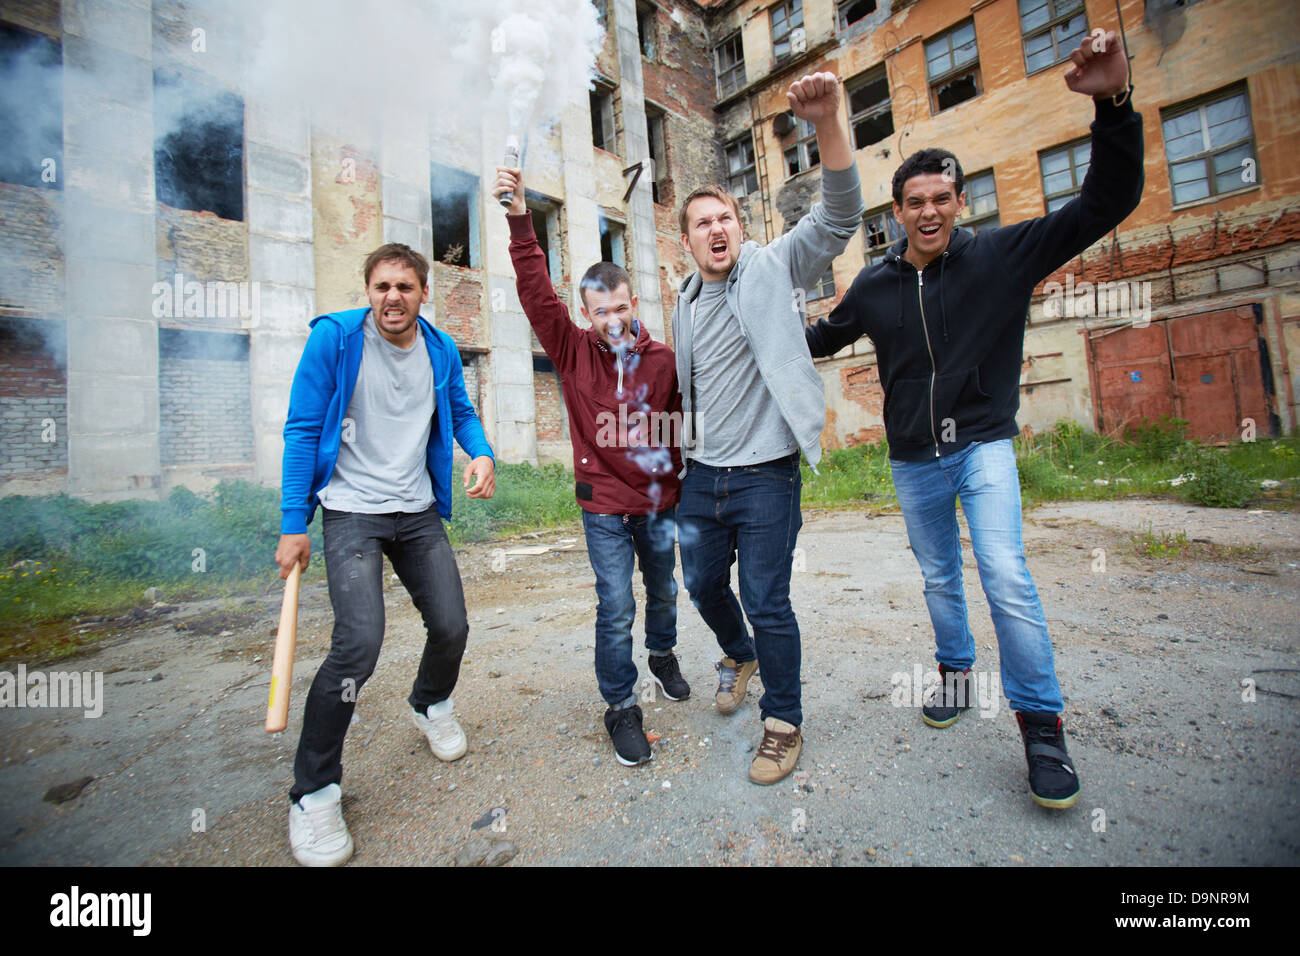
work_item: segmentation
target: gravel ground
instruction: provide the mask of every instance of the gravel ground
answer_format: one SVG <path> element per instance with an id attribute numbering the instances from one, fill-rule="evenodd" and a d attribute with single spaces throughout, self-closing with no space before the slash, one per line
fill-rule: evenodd
<path id="1" fill-rule="evenodd" d="M 1078 805 L 1067 812 L 1039 809 L 1028 797 L 1023 748 L 1006 700 L 994 694 L 948 730 L 932 731 L 900 697 L 915 673 L 933 668 L 933 645 L 916 568 L 898 514 L 806 512 L 791 595 L 803 631 L 805 744 L 798 775 L 767 789 L 749 784 L 746 769 L 761 733 L 755 690 L 735 714 L 723 718 L 712 707 L 717 647 L 683 592 L 679 597 L 679 653 L 694 696 L 680 703 L 643 693 L 646 731 L 659 735 L 652 763 L 625 769 L 612 757 L 593 671 L 594 582 L 579 531 L 549 533 L 503 546 L 553 546 L 541 555 L 502 555 L 500 544 L 459 551 L 471 621 L 470 645 L 454 700 L 471 744 L 468 756 L 450 765 L 437 762 L 410 721 L 405 700 L 422 648 L 422 625 L 400 584 L 389 589 L 386 643 L 377 671 L 361 695 L 344 753 L 344 811 L 358 848 L 351 865 L 443 865 L 475 836 L 509 841 L 517 851 L 511 864 L 848 864 L 1135 865 L 1295 864 L 1300 856 L 1296 737 L 1300 691 L 1300 514 L 1206 510 L 1172 502 L 1130 500 L 1043 506 L 1025 516 L 1026 548 L 1055 644 L 1070 745 L 1084 789 Z M 323 584 L 304 586 L 289 729 L 278 736 L 262 732 L 279 592 L 159 610 L 79 657 L 43 669 L 102 671 L 106 704 L 98 720 L 70 710 L 0 709 L 0 864 L 289 865 L 286 800 L 306 689 L 327 649 L 331 615 Z M 982 680 L 997 674 L 996 641 L 969 551 L 966 585 Z M 1131 536 L 1149 525 L 1157 533 L 1186 532 L 1192 550 L 1176 558 L 1137 556 Z M 49 788 L 93 777 L 77 796 L 55 804 Z"/>

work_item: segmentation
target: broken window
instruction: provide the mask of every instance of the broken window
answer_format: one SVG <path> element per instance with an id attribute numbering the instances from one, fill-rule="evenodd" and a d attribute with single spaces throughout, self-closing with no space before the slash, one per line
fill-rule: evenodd
<path id="1" fill-rule="evenodd" d="M 62 51 L 59 41 L 0 23 L 0 88 L 7 92 L 0 102 L 0 181 L 37 188 L 62 188 Z"/>
<path id="2" fill-rule="evenodd" d="M 809 293 L 807 299 L 811 301 L 834 296 L 836 292 L 834 275 L 832 266 L 828 266 L 825 273 L 821 277 L 818 283 Z"/>
<path id="3" fill-rule="evenodd" d="M 1067 60 L 1071 51 L 1079 46 L 1082 39 L 1088 32 L 1086 13 L 1083 0 L 1019 0 L 1019 11 L 1026 68 L 1028 74 Z"/>
<path id="4" fill-rule="evenodd" d="M 606 218 L 602 213 L 599 217 L 599 225 L 601 232 L 601 261 L 611 262 L 627 270 L 625 250 L 625 225 Z"/>
<path id="5" fill-rule="evenodd" d="M 937 113 L 979 95 L 980 81 L 977 44 L 973 20 L 968 20 L 924 44 L 931 95 L 932 112 Z"/>
<path id="6" fill-rule="evenodd" d="M 637 24 L 638 36 L 641 52 L 644 57 L 653 60 L 655 56 L 655 8 L 652 4 L 642 2 L 637 4 Z"/>
<path id="7" fill-rule="evenodd" d="M 1090 139 L 1086 139 L 1039 154 L 1046 211 L 1051 212 L 1062 207 L 1080 192 L 1082 183 L 1090 164 Z"/>
<path id="8" fill-rule="evenodd" d="M 793 54 L 802 53 L 802 41 L 804 36 L 802 0 L 785 0 L 770 9 L 770 25 L 774 60 L 778 62 L 788 58 Z"/>
<path id="9" fill-rule="evenodd" d="M 755 159 L 755 153 L 752 135 L 746 133 L 744 137 L 725 147 L 725 154 L 727 173 L 727 188 L 737 199 L 758 192 L 758 180 Z"/>
<path id="10" fill-rule="evenodd" d="M 717 78 L 719 100 L 744 87 L 746 81 L 742 37 L 738 31 L 723 40 L 715 49 L 715 67 Z"/>
<path id="11" fill-rule="evenodd" d="M 965 177 L 964 192 L 967 201 L 962 216 L 957 223 L 977 234 L 981 229 L 1000 226 L 994 174 L 992 169 L 982 173 Z"/>
<path id="12" fill-rule="evenodd" d="M 613 100 L 613 88 L 602 84 L 598 84 L 589 94 L 590 108 L 592 122 L 593 146 L 617 154 L 616 134 L 614 123 Z"/>
<path id="13" fill-rule="evenodd" d="M 667 172 L 665 136 L 666 116 L 664 111 L 647 101 L 645 105 L 649 154 L 653 164 L 652 196 L 655 203 L 663 202 L 661 184 Z"/>
<path id="14" fill-rule="evenodd" d="M 867 212 L 864 216 L 864 246 L 866 265 L 873 265 L 883 260 L 889 247 L 901 237 L 903 232 L 892 212 L 892 206 L 887 205 Z"/>
<path id="15" fill-rule="evenodd" d="M 434 261 L 456 266 L 476 268 L 480 266 L 477 217 L 478 209 L 478 177 L 465 171 L 432 163 L 430 185 Z"/>
<path id="16" fill-rule="evenodd" d="M 559 238 L 559 206 L 551 200 L 538 194 L 527 192 L 526 203 L 532 217 L 534 229 L 538 242 L 547 259 L 549 273 L 552 283 L 561 283 L 563 272 L 560 251 L 561 245 Z"/>
<path id="17" fill-rule="evenodd" d="M 798 119 L 795 127 L 798 140 L 794 145 L 786 149 L 784 153 L 788 178 L 816 167 L 820 162 L 819 149 L 817 142 L 815 129 L 810 121 Z"/>
<path id="18" fill-rule="evenodd" d="M 882 65 L 849 83 L 847 87 L 850 112 L 850 124 L 853 132 L 855 149 L 861 149 L 880 141 L 894 132 L 888 78 Z"/>
<path id="19" fill-rule="evenodd" d="M 173 208 L 212 213 L 225 220 L 243 221 L 243 142 L 244 108 L 242 98 L 233 93 L 212 88 L 178 72 L 155 69 L 154 76 L 155 193 L 158 201 Z"/>
<path id="20" fill-rule="evenodd" d="M 877 7 L 875 0 L 844 0 L 837 5 L 837 18 L 839 30 L 844 31 L 870 14 L 876 11 Z"/>
<path id="21" fill-rule="evenodd" d="M 1260 181 L 1249 102 L 1244 84 L 1228 90 L 1212 94 L 1200 101 L 1162 111 L 1162 127 L 1175 206 L 1251 187 Z"/>

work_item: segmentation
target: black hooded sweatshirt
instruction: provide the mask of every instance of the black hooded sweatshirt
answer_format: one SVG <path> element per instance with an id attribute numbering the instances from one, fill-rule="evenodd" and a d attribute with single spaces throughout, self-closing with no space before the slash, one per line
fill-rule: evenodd
<path id="1" fill-rule="evenodd" d="M 1036 285 L 1120 224 L 1138 205 L 1144 181 L 1142 120 L 1128 101 L 1118 107 L 1108 98 L 1096 101 L 1096 117 L 1091 127 L 1091 159 L 1080 194 L 1060 209 L 1039 218 L 975 233 L 955 227 L 947 248 L 920 272 L 904 259 L 906 236 L 890 247 L 884 260 L 861 271 L 837 307 L 825 318 L 806 329 L 806 340 L 813 358 L 832 355 L 866 334 L 875 345 L 884 399 L 884 423 L 891 459 L 921 462 L 954 453 L 977 441 L 987 442 L 1015 436 L 1024 335 L 1030 299 Z"/>

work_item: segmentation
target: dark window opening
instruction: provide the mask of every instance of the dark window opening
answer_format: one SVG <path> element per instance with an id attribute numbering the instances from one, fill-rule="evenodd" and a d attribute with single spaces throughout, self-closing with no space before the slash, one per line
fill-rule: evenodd
<path id="1" fill-rule="evenodd" d="M 888 80 L 882 67 L 867 76 L 859 83 L 851 84 L 848 91 L 851 119 L 855 148 L 860 149 L 880 141 L 894 132 Z"/>
<path id="2" fill-rule="evenodd" d="M 655 56 L 655 6 L 644 3 L 637 3 L 637 26 L 639 42 L 642 55 L 647 58 L 653 60 Z"/>
<path id="3" fill-rule="evenodd" d="M 647 102 L 646 107 L 647 135 L 649 154 L 653 164 L 652 194 L 654 203 L 662 203 L 661 184 L 667 172 L 665 138 L 665 113 Z"/>
<path id="4" fill-rule="evenodd" d="M 0 181 L 29 187 L 60 189 L 63 181 L 62 126 L 62 46 L 52 38 L 0 24 L 0 89 L 5 91 L 0 103 Z"/>
<path id="5" fill-rule="evenodd" d="M 601 232 L 601 260 L 614 263 L 626 269 L 627 265 L 625 251 L 625 225 L 612 221 L 602 215 L 598 218 Z"/>
<path id="6" fill-rule="evenodd" d="M 474 268 L 479 266 L 477 234 L 477 204 L 478 178 L 467 172 L 437 164 L 431 164 L 431 193 L 433 248 L 433 259 L 451 265 Z"/>
<path id="7" fill-rule="evenodd" d="M 243 141 L 244 107 L 242 98 L 232 93 L 208 87 L 176 72 L 154 70 L 155 173 L 157 201 L 174 208 L 213 213 L 221 219 L 243 221 Z"/>
<path id="8" fill-rule="evenodd" d="M 876 11 L 877 7 L 875 0 L 851 0 L 851 2 L 841 3 L 838 9 L 838 20 L 839 28 L 843 30 Z"/>
<path id="9" fill-rule="evenodd" d="M 593 146 L 617 154 L 615 135 L 612 91 L 604 87 L 598 87 L 589 93 L 589 100 L 592 124 Z"/>
<path id="10" fill-rule="evenodd" d="M 972 72 L 965 75 L 957 77 L 935 88 L 935 95 L 939 110 L 941 111 L 977 96 L 979 92 L 976 72 Z"/>

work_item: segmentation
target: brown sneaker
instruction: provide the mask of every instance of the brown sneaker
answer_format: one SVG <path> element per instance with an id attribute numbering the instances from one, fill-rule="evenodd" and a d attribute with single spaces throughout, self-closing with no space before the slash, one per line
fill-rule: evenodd
<path id="1" fill-rule="evenodd" d="M 745 697 L 748 683 L 757 670 L 758 664 L 757 659 L 738 664 L 734 659 L 727 657 L 714 664 L 719 673 L 719 684 L 716 694 L 716 709 L 723 714 L 730 714 L 737 709 Z"/>
<path id="2" fill-rule="evenodd" d="M 751 766 L 749 774 L 751 781 L 764 785 L 776 783 L 788 775 L 795 767 L 801 752 L 802 740 L 800 728 L 781 720 L 770 717 L 764 721 L 764 735 Z"/>

